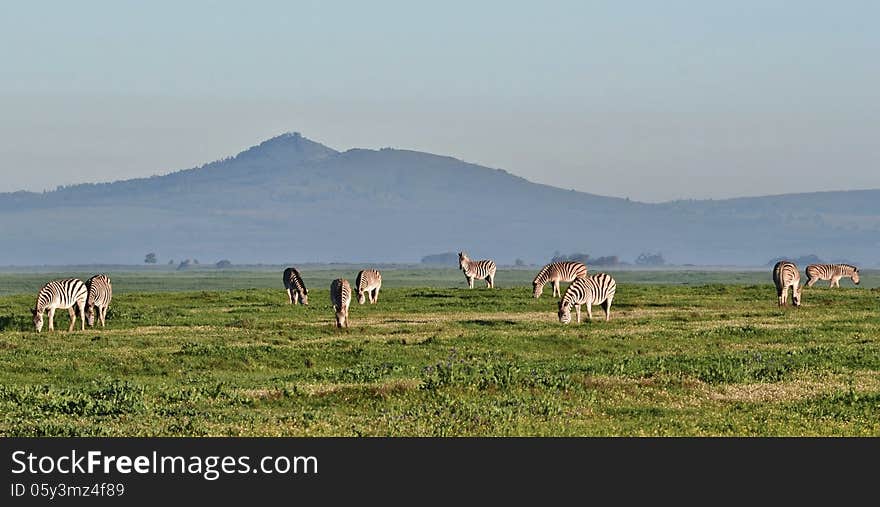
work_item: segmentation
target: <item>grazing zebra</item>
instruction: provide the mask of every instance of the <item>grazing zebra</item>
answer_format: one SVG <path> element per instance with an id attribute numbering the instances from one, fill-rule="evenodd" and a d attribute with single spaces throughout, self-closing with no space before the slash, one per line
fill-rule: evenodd
<path id="1" fill-rule="evenodd" d="M 840 287 L 839 282 L 840 278 L 849 277 L 854 283 L 858 285 L 860 281 L 858 268 L 854 266 L 846 264 L 812 264 L 807 266 L 805 272 L 808 279 L 806 283 L 806 287 L 812 287 L 818 280 L 830 280 L 829 288 L 834 287 Z"/>
<path id="2" fill-rule="evenodd" d="M 793 262 L 787 261 L 780 261 L 775 264 L 773 271 L 773 278 L 776 288 L 778 299 L 778 305 L 783 306 L 787 304 L 788 288 L 792 287 L 792 298 L 794 306 L 800 306 L 801 302 L 801 297 L 800 274 L 797 266 Z"/>
<path id="3" fill-rule="evenodd" d="M 572 282 L 576 279 L 586 277 L 588 272 L 586 265 L 580 262 L 574 261 L 562 261 L 545 265 L 539 272 L 533 281 L 533 294 L 535 298 L 539 298 L 543 292 L 544 286 L 548 281 L 552 283 L 553 287 L 553 296 L 558 298 L 561 294 L 560 289 L 560 282 Z"/>
<path id="4" fill-rule="evenodd" d="M 98 315 L 102 327 L 105 327 L 106 316 L 112 297 L 112 287 L 110 279 L 106 274 L 100 274 L 92 277 L 86 281 L 87 292 L 86 309 L 86 319 L 89 326 L 94 326 L 95 322 L 95 311 L 97 307 Z"/>
<path id="5" fill-rule="evenodd" d="M 577 278 L 567 289 L 559 302 L 558 318 L 561 323 L 568 324 L 571 320 L 570 306 L 575 306 L 577 314 L 577 322 L 581 323 L 581 305 L 586 305 L 588 316 L 592 321 L 592 306 L 601 304 L 605 314 L 605 320 L 610 321 L 610 309 L 616 290 L 616 282 L 609 274 L 600 273 L 584 278 Z"/>
<path id="6" fill-rule="evenodd" d="M 459 252 L 459 260 L 460 268 L 466 276 L 469 288 L 473 288 L 475 278 L 484 279 L 487 283 L 487 288 L 494 288 L 494 278 L 496 271 L 496 266 L 493 260 L 470 260 L 465 252 Z"/>
<path id="7" fill-rule="evenodd" d="M 378 295 L 382 282 L 382 277 L 380 272 L 375 269 L 367 269 L 359 272 L 356 279 L 356 287 L 358 295 L 358 300 L 359 304 L 364 304 L 366 300 L 366 296 L 369 296 L 370 302 L 372 304 L 376 303 L 378 299 Z"/>
<path id="8" fill-rule="evenodd" d="M 289 297 L 289 304 L 297 304 L 301 301 L 303 305 L 308 305 L 308 291 L 298 270 L 292 267 L 287 267 L 283 273 L 283 282 Z"/>
<path id="9" fill-rule="evenodd" d="M 337 327 L 348 327 L 349 323 L 348 317 L 348 313 L 352 292 L 349 282 L 345 279 L 336 279 L 331 283 L 330 290 L 330 296 L 332 304 L 336 313 L 336 323 Z"/>
<path id="10" fill-rule="evenodd" d="M 68 309 L 71 320 L 68 332 L 74 329 L 77 311 L 82 318 L 88 292 L 85 284 L 80 279 L 64 279 L 47 282 L 39 291 L 35 306 L 32 310 L 34 324 L 37 332 L 41 332 L 43 325 L 43 313 L 47 311 L 49 319 L 49 331 L 54 330 L 54 316 L 56 309 Z M 82 331 L 85 327 L 84 318 L 81 323 Z"/>

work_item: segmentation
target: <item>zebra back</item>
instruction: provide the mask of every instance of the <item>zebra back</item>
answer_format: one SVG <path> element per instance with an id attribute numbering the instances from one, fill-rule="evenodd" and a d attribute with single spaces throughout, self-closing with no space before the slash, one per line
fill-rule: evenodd
<path id="1" fill-rule="evenodd" d="M 331 282 L 330 293 L 331 301 L 336 311 L 339 312 L 348 307 L 351 301 L 351 288 L 349 282 L 345 279 L 336 279 Z"/>
<path id="2" fill-rule="evenodd" d="M 533 285 L 543 285 L 550 281 L 556 280 L 566 282 L 571 282 L 578 278 L 583 278 L 587 276 L 588 270 L 584 263 L 577 261 L 562 261 L 548 264 L 541 269 L 533 281 Z"/>
<path id="3" fill-rule="evenodd" d="M 87 294 L 86 306 L 95 306 L 103 308 L 110 305 L 112 297 L 112 287 L 110 278 L 105 274 L 98 274 L 86 280 Z"/>
<path id="4" fill-rule="evenodd" d="M 858 268 L 848 264 L 812 264 L 807 266 L 805 271 L 809 279 L 810 278 L 816 278 L 824 280 L 830 279 L 833 277 L 849 277 L 858 276 Z"/>
<path id="5" fill-rule="evenodd" d="M 286 289 L 294 289 L 301 293 L 306 295 L 308 294 L 308 290 L 298 270 L 292 267 L 289 267 L 284 270 L 283 277 L 284 285 Z"/>
<path id="6" fill-rule="evenodd" d="M 774 267 L 773 274 L 773 279 L 776 286 L 777 290 L 781 292 L 785 288 L 789 286 L 797 287 L 800 281 L 800 273 L 795 263 L 788 261 L 778 261 Z"/>
<path id="7" fill-rule="evenodd" d="M 366 269 L 359 272 L 356 279 L 356 284 L 357 292 L 360 293 L 380 286 L 382 280 L 381 273 L 375 269 Z"/>
<path id="8" fill-rule="evenodd" d="M 596 305 L 601 303 L 614 296 L 616 292 L 616 281 L 609 275 L 605 273 L 600 273 L 583 278 L 576 278 L 566 290 L 560 302 L 560 307 L 582 304 L 587 304 Z"/>
<path id="9" fill-rule="evenodd" d="M 467 254 L 463 252 L 459 252 L 460 267 L 467 276 L 471 276 L 477 278 L 485 278 L 496 273 L 496 264 L 490 259 L 476 260 L 472 260 L 468 258 Z"/>
<path id="10" fill-rule="evenodd" d="M 65 279 L 50 281 L 42 287 L 38 294 L 35 306 L 35 313 L 41 313 L 50 307 L 65 309 L 75 306 L 79 302 L 85 304 L 88 293 L 85 283 L 76 278 Z"/>

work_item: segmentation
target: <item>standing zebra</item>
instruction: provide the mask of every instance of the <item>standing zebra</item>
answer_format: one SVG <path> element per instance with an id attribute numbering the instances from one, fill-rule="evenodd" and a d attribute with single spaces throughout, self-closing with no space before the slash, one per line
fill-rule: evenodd
<path id="1" fill-rule="evenodd" d="M 337 327 L 348 327 L 349 323 L 348 317 L 348 313 L 352 292 L 349 282 L 345 279 L 336 279 L 331 283 L 330 290 L 330 296 L 333 307 L 336 314 L 336 323 Z"/>
<path id="2" fill-rule="evenodd" d="M 41 332 L 43 325 L 43 313 L 47 311 L 49 319 L 49 331 L 54 330 L 54 316 L 56 309 L 68 309 L 71 320 L 68 332 L 74 329 L 77 311 L 83 317 L 88 292 L 86 286 L 81 280 L 73 278 L 51 281 L 43 286 L 39 291 L 34 310 L 32 308 L 33 320 L 37 333 Z M 85 327 L 84 318 L 81 323 L 82 331 Z"/>
<path id="3" fill-rule="evenodd" d="M 571 320 L 570 306 L 575 306 L 577 314 L 577 322 L 581 323 L 581 305 L 586 305 L 587 312 L 590 320 L 592 320 L 592 306 L 601 304 L 605 314 L 605 320 L 610 321 L 610 309 L 616 290 L 616 282 L 609 274 L 600 273 L 584 278 L 577 278 L 567 289 L 559 302 L 558 318 L 561 323 L 568 324 Z"/>
<path id="4" fill-rule="evenodd" d="M 496 266 L 493 260 L 470 260 L 465 252 L 459 252 L 459 262 L 460 268 L 466 276 L 469 288 L 473 288 L 475 278 L 484 279 L 487 283 L 487 288 L 494 288 L 494 278 L 496 271 Z"/>
<path id="5" fill-rule="evenodd" d="M 364 304 L 366 300 L 366 296 L 368 296 L 371 304 L 377 303 L 378 295 L 382 282 L 382 277 L 380 272 L 375 269 L 367 269 L 359 272 L 356 279 L 356 287 L 358 295 L 358 300 L 359 304 Z"/>
<path id="6" fill-rule="evenodd" d="M 301 301 L 303 305 L 308 305 L 308 291 L 298 270 L 292 267 L 287 267 L 283 273 L 283 282 L 289 297 L 289 304 L 297 304 Z"/>
<path id="7" fill-rule="evenodd" d="M 775 264 L 773 271 L 773 278 L 776 288 L 778 299 L 778 305 L 783 306 L 787 304 L 788 288 L 792 287 L 792 298 L 794 306 L 800 306 L 801 302 L 801 296 L 800 275 L 798 267 L 793 262 L 787 261 L 780 261 Z"/>
<path id="8" fill-rule="evenodd" d="M 112 297 L 112 287 L 110 279 L 106 274 L 100 274 L 92 277 L 86 281 L 87 292 L 86 309 L 86 319 L 89 326 L 94 326 L 95 322 L 95 310 L 98 309 L 98 316 L 102 327 L 105 327 L 106 316 Z"/>
<path id="9" fill-rule="evenodd" d="M 812 287 L 818 280 L 830 280 L 829 288 L 834 287 L 840 287 L 839 282 L 840 278 L 849 277 L 856 285 L 860 284 L 858 267 L 846 264 L 812 264 L 807 266 L 805 272 L 808 279 L 806 283 L 806 287 Z"/>
<path id="10" fill-rule="evenodd" d="M 548 281 L 552 283 L 553 289 L 553 296 L 558 298 L 561 294 L 560 289 L 560 282 L 572 282 L 576 279 L 586 277 L 588 272 L 586 265 L 577 261 L 562 261 L 545 265 L 539 272 L 533 281 L 533 294 L 535 298 L 539 298 L 543 292 L 544 286 Z"/>

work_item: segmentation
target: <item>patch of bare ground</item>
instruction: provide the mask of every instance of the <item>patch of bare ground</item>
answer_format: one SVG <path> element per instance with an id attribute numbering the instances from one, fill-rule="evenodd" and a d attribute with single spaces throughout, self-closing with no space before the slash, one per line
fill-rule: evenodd
<path id="1" fill-rule="evenodd" d="M 166 335 L 172 331 L 178 334 L 182 332 L 187 332 L 192 334 L 196 334 L 201 332 L 206 333 L 214 333 L 226 330 L 226 327 L 220 326 L 190 325 L 184 326 L 141 326 L 133 328 L 122 329 L 117 332 L 123 334 L 139 336 Z"/>
<path id="2" fill-rule="evenodd" d="M 352 393 L 366 393 L 373 396 L 385 398 L 391 395 L 403 393 L 407 391 L 418 389 L 421 381 L 417 379 L 395 379 L 384 382 L 368 384 L 346 383 L 303 384 L 298 386 L 300 390 L 309 395 L 314 396 L 324 396 L 333 394 Z"/>
<path id="3" fill-rule="evenodd" d="M 728 384 L 712 387 L 706 386 L 706 394 L 710 400 L 762 403 L 780 403 L 801 400 L 829 394 L 851 388 L 859 392 L 875 392 L 880 391 L 880 372 L 872 371 L 858 371 L 851 376 L 837 375 L 828 375 L 821 378 L 804 378 L 791 381 L 770 383 Z"/>
<path id="4" fill-rule="evenodd" d="M 666 408 L 685 408 L 699 406 L 704 400 L 703 389 L 706 384 L 697 379 L 687 377 L 667 376 L 662 375 L 648 378 L 636 378 L 605 376 L 584 376 L 582 382 L 584 386 L 620 398 L 647 400 L 659 402 Z M 670 391 L 670 387 L 676 387 L 676 393 Z"/>
<path id="5" fill-rule="evenodd" d="M 261 388 L 259 389 L 245 389 L 239 390 L 240 394 L 248 398 L 262 400 L 276 400 L 284 397 L 284 391 L 280 389 L 271 389 Z"/>

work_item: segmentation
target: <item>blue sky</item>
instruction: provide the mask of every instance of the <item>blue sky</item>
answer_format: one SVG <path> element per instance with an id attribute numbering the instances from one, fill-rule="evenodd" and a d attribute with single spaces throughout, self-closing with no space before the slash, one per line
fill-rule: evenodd
<path id="1" fill-rule="evenodd" d="M 0 136 L 0 191 L 39 190 L 80 181 L 103 181 L 165 173 L 231 155 L 279 132 L 294 131 L 338 149 L 391 146 L 451 155 L 566 188 L 649 201 L 880 187 L 880 156 L 875 145 L 880 133 L 880 36 L 875 26 L 880 10 L 877 2 L 748 1 L 734 2 L 422 2 L 115 2 L 24 2 L 0 7 Z"/>

